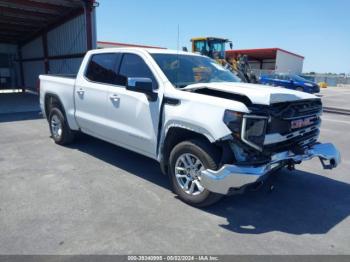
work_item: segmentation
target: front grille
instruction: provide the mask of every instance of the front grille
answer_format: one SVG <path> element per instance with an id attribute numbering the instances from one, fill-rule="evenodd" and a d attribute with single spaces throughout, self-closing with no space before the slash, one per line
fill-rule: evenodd
<path id="1" fill-rule="evenodd" d="M 301 116 L 299 117 L 291 120 L 287 119 L 282 119 L 274 117 L 271 117 L 270 121 L 267 127 L 267 132 L 265 133 L 269 134 L 278 133 L 282 135 L 286 135 L 293 132 L 299 131 L 306 128 L 307 127 L 293 128 L 292 127 L 292 121 L 294 120 L 305 119 L 305 117 Z M 316 127 L 320 125 L 321 124 L 321 120 L 319 115 L 316 114 L 311 116 L 312 120 L 312 124 L 307 126 L 308 127 Z"/>
<path id="2" fill-rule="evenodd" d="M 311 99 L 307 100 L 303 100 L 299 101 L 289 102 L 276 103 L 269 106 L 255 105 L 250 107 L 250 110 L 255 114 L 262 115 L 266 115 L 277 118 L 282 119 L 290 119 L 309 115 L 320 114 L 322 111 L 322 103 L 320 99 Z"/>
<path id="3" fill-rule="evenodd" d="M 274 104 L 272 107 L 273 116 L 283 119 L 292 119 L 300 117 L 304 117 L 309 115 L 320 114 L 322 111 L 322 103 L 320 99 L 314 99 L 310 100 L 307 100 L 295 102 L 281 103 Z"/>
<path id="4" fill-rule="evenodd" d="M 309 100 L 305 100 L 293 102 L 276 103 L 268 107 L 260 107 L 254 108 L 251 110 L 255 113 L 259 112 L 261 114 L 269 116 L 269 121 L 266 130 L 266 134 L 281 134 L 283 141 L 273 142 L 275 141 L 266 142 L 267 136 L 265 140 L 264 151 L 279 152 L 289 150 L 294 147 L 304 148 L 313 144 L 317 141 L 319 133 L 319 127 L 321 123 L 320 116 L 322 112 L 322 104 L 320 99 L 313 99 Z M 306 126 L 302 126 L 299 128 L 292 128 L 292 121 L 303 121 L 308 118 L 312 119 L 311 124 Z"/>

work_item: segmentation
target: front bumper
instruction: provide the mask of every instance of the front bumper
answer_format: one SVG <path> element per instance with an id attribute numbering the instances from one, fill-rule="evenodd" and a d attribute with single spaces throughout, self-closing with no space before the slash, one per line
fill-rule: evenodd
<path id="1" fill-rule="evenodd" d="M 249 166 L 229 165 L 225 165 L 216 171 L 208 169 L 201 172 L 201 184 L 210 191 L 221 194 L 227 194 L 231 188 L 240 188 L 253 183 L 258 182 L 267 177 L 270 172 L 287 163 L 299 163 L 305 160 L 309 160 L 315 157 L 319 158 L 324 169 L 331 169 L 339 165 L 341 160 L 340 153 L 334 145 L 330 143 L 326 143 L 324 144 L 317 144 L 308 149 L 301 155 L 297 155 L 289 151 L 278 153 L 272 156 L 271 161 L 267 164 L 259 166 Z"/>

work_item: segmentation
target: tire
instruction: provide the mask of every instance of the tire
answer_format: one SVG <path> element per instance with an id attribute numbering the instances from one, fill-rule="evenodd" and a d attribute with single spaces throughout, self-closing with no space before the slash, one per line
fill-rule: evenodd
<path id="1" fill-rule="evenodd" d="M 73 142 L 75 135 L 74 131 L 72 131 L 69 127 L 64 115 L 60 109 L 56 107 L 54 107 L 50 110 L 49 119 L 49 125 L 52 139 L 53 139 L 56 144 L 63 145 L 67 145 Z"/>
<path id="2" fill-rule="evenodd" d="M 219 166 L 218 165 L 220 153 L 211 145 L 205 141 L 194 139 L 196 140 L 185 141 L 178 144 L 174 147 L 170 154 L 169 161 L 169 174 L 173 191 L 178 195 L 181 200 L 190 205 L 198 207 L 203 207 L 211 205 L 220 200 L 223 195 L 211 192 L 204 188 L 200 184 L 200 179 L 198 176 L 200 172 L 199 168 L 204 169 L 208 169 L 217 170 Z M 192 164 L 196 164 L 198 159 L 200 163 L 197 167 L 197 172 L 193 170 L 188 175 L 188 171 L 183 170 L 179 171 L 179 169 L 185 169 L 185 158 L 188 165 L 188 156 Z M 197 174 L 197 178 L 189 183 L 187 180 L 192 179 L 196 176 L 193 173 Z M 191 194 L 190 192 L 193 186 L 193 191 Z M 188 186 L 186 188 L 186 181 Z M 198 185 L 199 182 L 200 188 Z"/>
<path id="3" fill-rule="evenodd" d="M 295 91 L 296 89 L 296 91 L 305 92 L 303 88 L 301 87 L 296 87 Z"/>

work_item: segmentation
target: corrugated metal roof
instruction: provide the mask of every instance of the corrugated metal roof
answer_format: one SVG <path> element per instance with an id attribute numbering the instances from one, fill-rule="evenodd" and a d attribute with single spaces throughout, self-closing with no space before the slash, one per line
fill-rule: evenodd
<path id="1" fill-rule="evenodd" d="M 65 55 L 83 53 L 87 50 L 86 42 L 85 23 L 85 19 L 84 15 L 80 15 L 71 20 L 64 24 L 50 31 L 47 36 L 48 46 L 48 56 L 54 56 Z M 61 40 L 64 39 L 64 41 Z"/>
<path id="2" fill-rule="evenodd" d="M 14 43 L 16 44 L 21 43 L 33 37 L 39 32 L 65 19 L 70 14 L 79 10 L 83 11 L 83 3 L 87 1 L 93 2 L 93 0 L 18 0 L 0 0 L 0 42 L 7 43 Z"/>
<path id="3" fill-rule="evenodd" d="M 22 47 L 22 58 L 25 59 L 35 58 L 44 56 L 44 53 L 42 43 L 42 38 L 43 37 L 39 36 L 32 41 L 28 43 Z"/>
<path id="4" fill-rule="evenodd" d="M 66 59 L 52 60 L 48 63 L 50 63 L 50 72 L 48 73 L 63 74 L 77 74 L 81 64 L 83 58 L 73 58 L 71 59 Z"/>

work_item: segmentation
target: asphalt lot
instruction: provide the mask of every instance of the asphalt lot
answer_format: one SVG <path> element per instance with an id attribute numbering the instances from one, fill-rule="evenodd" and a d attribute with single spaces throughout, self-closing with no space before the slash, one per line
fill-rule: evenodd
<path id="1" fill-rule="evenodd" d="M 270 179 L 259 191 L 251 191 L 242 195 L 227 197 L 215 206 L 205 209 L 196 209 L 183 203 L 170 191 L 167 178 L 161 174 L 157 163 L 147 158 L 93 138 L 83 135 L 72 147 L 62 147 L 54 144 L 49 137 L 48 124 L 34 112 L 20 115 L 0 115 L 0 254 L 279 254 L 350 254 L 350 143 L 347 131 L 350 127 L 350 117 L 324 113 L 321 140 L 334 142 L 341 150 L 343 162 L 336 170 L 324 171 L 317 160 L 306 162 L 296 172 L 281 171 L 279 175 Z M 272 183 L 275 191 L 268 191 Z"/>
<path id="2" fill-rule="evenodd" d="M 0 175 L 0 254 L 155 254 L 204 254 L 350 254 L 350 213 L 349 140 L 343 131 L 350 128 L 350 118 L 337 115 L 324 115 L 322 141 L 332 141 L 340 147 L 343 159 L 342 166 L 332 171 L 323 171 L 316 159 L 304 164 L 298 172 L 282 171 L 258 191 L 247 192 L 243 195 L 228 197 L 214 207 L 198 210 L 183 203 L 170 191 L 167 178 L 161 175 L 157 163 L 144 157 L 88 136 L 82 136 L 75 145 L 68 147 L 57 146 L 50 139 L 46 120 L 37 119 L 37 113 L 27 114 L 24 121 L 11 121 L 9 116 L 0 117 Z M 272 183 L 276 189 L 271 192 L 267 189 Z"/>
<path id="3" fill-rule="evenodd" d="M 324 89 L 322 88 L 319 95 L 320 95 L 323 101 L 323 105 L 327 107 L 337 108 L 349 110 L 350 112 L 350 87 L 342 86 L 344 87 L 329 87 Z"/>

